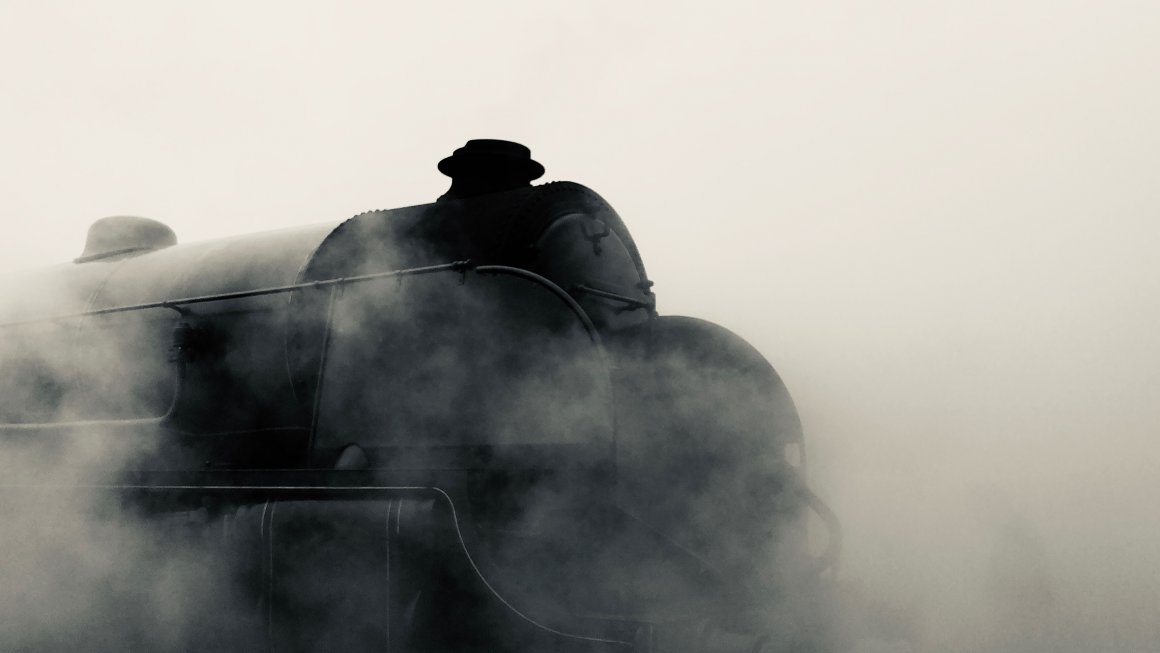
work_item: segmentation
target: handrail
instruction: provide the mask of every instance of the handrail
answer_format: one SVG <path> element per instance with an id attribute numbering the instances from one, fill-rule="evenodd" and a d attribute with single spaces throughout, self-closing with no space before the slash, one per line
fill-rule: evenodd
<path id="1" fill-rule="evenodd" d="M 486 265 L 473 268 L 478 274 L 506 274 L 530 280 L 542 286 L 551 292 L 567 305 L 570 310 L 575 314 L 585 328 L 591 340 L 598 345 L 602 344 L 599 333 L 591 319 L 575 299 L 556 283 L 543 276 L 525 269 L 511 266 L 497 265 Z"/>
<path id="2" fill-rule="evenodd" d="M 468 259 L 451 263 L 395 270 L 348 277 L 344 277 L 225 293 L 214 294 L 103 308 L 80 312 L 5 323 L 0 323 L 0 328 L 20 326 L 42 322 L 47 322 L 158 308 L 172 309 L 182 313 L 182 307 L 187 305 L 286 293 L 309 288 L 321 288 L 338 285 L 349 284 L 384 278 L 409 276 L 442 271 L 456 271 L 465 272 L 473 267 Z"/>
<path id="3" fill-rule="evenodd" d="M 837 569 L 842 547 L 843 536 L 840 522 L 837 516 L 829 506 L 811 489 L 803 481 L 797 484 L 796 490 L 809 508 L 815 512 L 825 525 L 827 530 L 827 539 L 826 546 L 822 553 L 814 559 L 812 572 L 818 574 L 828 569 Z"/>
<path id="4" fill-rule="evenodd" d="M 592 342 L 599 347 L 601 343 L 599 334 L 592 321 L 571 295 L 549 279 L 525 269 L 499 265 L 473 266 L 468 259 L 450 263 L 256 289 L 105 308 L 78 313 L 0 324 L 0 328 L 37 323 L 158 308 L 174 309 L 185 316 L 184 305 L 285 293 L 308 288 L 331 288 L 327 311 L 322 358 L 319 367 L 320 380 L 330 336 L 330 326 L 337 292 L 342 285 L 394 277 L 400 277 L 447 271 L 455 271 L 465 274 L 470 270 L 483 274 L 511 275 L 533 281 L 555 295 L 578 317 Z M 189 325 L 182 322 L 175 327 L 172 349 L 177 367 L 174 394 L 166 412 L 156 416 L 140 418 L 28 423 L 0 423 L 0 433 L 29 432 L 101 427 L 136 427 L 163 426 L 172 420 L 180 403 L 185 383 Z M 316 390 L 310 434 L 312 442 L 316 423 L 322 386 Z"/>
<path id="5" fill-rule="evenodd" d="M 0 324 L 0 329 L 8 327 L 157 308 L 173 309 L 184 316 L 189 312 L 182 308 L 186 305 L 285 293 L 308 288 L 332 288 L 329 310 L 333 311 L 334 291 L 343 285 L 380 279 L 446 271 L 466 272 L 472 264 L 465 260 L 450 263 L 294 284 L 241 291 L 103 308 L 78 313 Z M 190 326 L 182 322 L 175 327 L 172 346 L 173 360 L 177 366 L 174 393 L 166 411 L 159 415 L 139 418 L 48 422 L 0 423 L 0 433 L 42 433 L 48 431 L 109 427 L 160 427 L 169 423 L 176 413 L 184 391 L 189 343 Z M 329 330 L 329 313 L 327 324 Z"/>
<path id="6" fill-rule="evenodd" d="M 585 294 L 601 298 L 624 303 L 627 307 L 627 310 L 635 310 L 643 308 L 653 313 L 656 308 L 655 301 L 642 300 L 618 293 L 580 284 L 582 285 L 571 286 L 571 290 L 576 293 Z"/>

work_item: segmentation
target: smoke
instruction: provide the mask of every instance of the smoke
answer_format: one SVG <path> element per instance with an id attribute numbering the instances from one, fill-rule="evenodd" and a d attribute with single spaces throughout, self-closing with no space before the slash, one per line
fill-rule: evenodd
<path id="1" fill-rule="evenodd" d="M 122 481 L 119 472 L 149 454 L 156 439 L 139 437 L 130 429 L 89 424 L 73 428 L 5 429 L 0 445 L 0 587 L 0 649 L 14 651 L 188 651 L 190 641 L 213 642 L 227 623 L 212 622 L 209 606 L 232 601 L 232 590 L 212 547 L 205 546 L 195 524 L 205 516 L 195 510 L 171 514 L 164 519 L 148 518 L 121 495 L 104 488 Z M 116 337 L 100 324 L 62 321 L 4 328 L 0 344 L 0 415 L 5 423 L 62 423 L 159 414 L 173 392 L 172 369 L 158 380 L 158 351 L 146 357 L 131 355 L 137 332 L 123 328 Z M 81 299 L 70 283 L 28 290 L 15 282 L 3 292 L 4 322 L 73 311 Z"/>
<path id="2" fill-rule="evenodd" d="M 92 422 L 162 415 L 177 391 L 176 368 L 165 356 L 175 319 L 171 311 L 152 310 L 7 327 L 0 353 L 3 422 L 26 425 L 3 431 L 3 530 L 0 578 L 6 589 L 0 608 L 0 649 L 56 652 L 73 646 L 94 651 L 245 650 L 271 626 L 277 646 L 297 650 L 330 650 L 338 641 L 363 647 L 382 640 L 384 592 L 399 591 L 387 582 L 367 582 L 367 574 L 416 573 L 388 556 L 381 520 L 399 530 L 405 502 L 238 504 L 208 505 L 146 500 L 101 487 L 121 483 L 123 471 L 166 461 L 154 455 L 165 436 L 155 428 Z M 607 404 L 607 373 L 589 336 L 565 305 L 539 287 L 512 278 L 475 276 L 463 287 L 456 271 L 405 279 L 386 279 L 348 288 L 336 302 L 317 446 L 337 449 L 353 442 L 373 452 L 380 447 L 473 444 L 486 432 L 500 445 L 524 445 L 611 437 Z M 278 378 L 261 352 L 285 355 L 282 339 L 246 323 L 216 346 L 201 349 L 182 393 L 224 412 L 229 406 L 212 382 L 225 378 L 233 392 L 256 401 L 269 378 Z M 1 302 L 4 322 L 82 311 L 91 289 L 83 268 L 68 266 L 34 275 L 36 285 L 13 284 Z M 519 502 L 531 521 L 557 510 L 563 491 L 558 486 Z M 421 577 L 422 605 L 430 603 L 437 580 Z M 405 528 L 397 538 L 430 541 L 430 530 L 412 536 Z M 325 309 L 325 302 L 312 301 L 298 313 Z M 276 606 L 262 592 L 278 584 Z M 88 422 L 74 427 L 32 427 L 78 421 Z M 394 268 L 380 259 L 366 272 Z M 316 325 L 308 317 L 303 328 L 313 336 Z M 418 503 L 406 502 L 408 513 L 422 512 Z M 484 492 L 481 508 L 496 510 Z M 421 561 L 434 554 L 425 549 L 414 556 Z"/>
<path id="3" fill-rule="evenodd" d="M 1009 332 L 960 344 L 965 324 L 949 325 L 887 303 L 880 310 L 909 316 L 927 334 L 877 331 L 839 341 L 841 350 L 864 352 L 841 361 L 817 350 L 784 354 L 794 369 L 811 357 L 809 373 L 787 376 L 803 411 L 815 487 L 831 501 L 846 526 L 846 548 L 839 586 L 839 615 L 854 650 L 917 651 L 1154 651 L 1160 639 L 1156 626 L 1160 592 L 1160 562 L 1154 544 L 1160 533 L 1150 499 L 1156 495 L 1154 429 L 1141 418 L 1155 410 L 1140 395 L 1149 382 L 1140 368 L 1117 355 L 1119 344 L 1084 342 L 1086 315 L 1060 321 L 1026 339 L 1018 337 L 1030 325 L 1011 321 L 1001 327 Z M 1032 308 L 1045 303 L 1043 295 L 1023 299 Z M 946 333 L 947 343 L 933 342 L 931 333 Z M 988 301 L 1002 301 L 1001 288 Z"/>
<path id="4" fill-rule="evenodd" d="M 35 651 L 85 650 L 100 651 L 148 650 L 153 651 L 187 650 L 188 642 L 206 638 L 202 612 L 219 593 L 225 579 L 218 578 L 203 549 L 149 523 L 132 519 L 105 498 L 87 497 L 79 493 L 48 489 L 21 492 L 7 489 L 3 513 L 6 525 L 1 541 L 6 555 L 0 573 L 5 589 L 0 640 L 6 650 Z"/>
<path id="5" fill-rule="evenodd" d="M 781 451 L 754 435 L 766 423 L 783 433 L 797 429 L 765 402 L 778 388 L 753 382 L 729 340 L 716 339 L 708 354 L 674 348 L 646 353 L 644 375 L 665 382 L 660 389 L 620 376 L 619 406 L 636 412 L 617 416 L 626 471 L 621 488 L 639 492 L 632 516 L 666 534 L 681 554 L 626 521 L 617 536 L 581 555 L 563 545 L 529 560 L 498 559 L 524 575 L 511 596 L 545 596 L 593 609 L 618 601 L 647 606 L 669 624 L 708 608 L 697 601 L 720 590 L 679 563 L 690 550 L 726 578 L 744 575 L 779 609 L 723 626 L 738 631 L 757 628 L 785 635 L 819 606 L 828 604 L 839 651 L 1014 651 L 1153 650 L 1158 640 L 1155 530 L 1148 457 L 1118 461 L 1116 444 L 1144 440 L 1150 423 L 1088 443 L 1102 425 L 1090 410 L 1109 398 L 1094 390 L 1073 405 L 1052 401 L 1019 366 L 1033 360 L 1065 378 L 1051 350 L 1006 363 L 938 348 L 872 353 L 857 361 L 805 350 L 789 356 L 787 383 L 804 415 L 811 483 L 833 506 L 846 529 L 844 564 L 823 578 L 823 597 L 802 581 L 812 562 L 779 554 L 782 534 L 767 532 L 777 504 Z M 206 534 L 236 526 L 256 538 L 260 510 L 251 506 L 229 517 L 195 506 L 160 518 L 141 515 L 110 493 L 65 488 L 104 485 L 144 452 L 141 441 L 95 427 L 52 435 L 7 435 L 2 448 L 5 524 L 0 580 L 9 591 L 0 607 L 0 647 L 18 650 L 179 650 L 212 635 L 240 650 L 263 605 L 234 586 L 229 545 Z M 324 444 L 337 447 L 369 424 L 382 441 L 430 436 L 432 444 L 453 443 L 481 428 L 505 445 L 544 442 L 562 433 L 581 441 L 598 422 L 606 368 L 593 357 L 582 329 L 571 333 L 576 350 L 540 348 L 566 311 L 546 316 L 539 332 L 528 331 L 524 307 L 549 298 L 513 294 L 511 282 L 440 275 L 370 283 L 341 296 L 336 312 L 330 395 L 323 395 Z M 8 330 L 1 349 L 4 419 L 47 422 L 160 414 L 172 393 L 172 369 L 137 349 L 166 345 L 94 320 L 81 329 L 66 323 Z M 571 488 L 546 483 L 520 499 L 521 522 L 507 524 L 511 538 L 558 529 L 556 541 L 586 537 L 566 509 Z M 293 578 L 301 605 L 340 603 L 344 584 L 358 581 L 355 565 L 341 583 L 319 571 Z M 66 292 L 23 295 L 17 289 L 3 304 L 44 312 L 50 296 L 66 313 L 82 301 Z M 336 542 L 366 525 L 356 519 L 327 535 Z M 303 507 L 300 527 L 317 528 L 318 515 Z M 620 375 L 629 359 L 608 339 Z M 327 548 L 306 537 L 303 546 L 324 560 Z M 350 343 L 375 344 L 372 359 Z M 359 377 L 368 367 L 380 371 L 378 378 Z M 575 586 L 600 590 L 578 597 Z"/>

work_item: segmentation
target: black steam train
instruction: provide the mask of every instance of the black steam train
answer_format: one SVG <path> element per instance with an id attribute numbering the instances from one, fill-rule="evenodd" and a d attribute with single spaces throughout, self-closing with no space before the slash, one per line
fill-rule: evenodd
<path id="1" fill-rule="evenodd" d="M 798 415 L 781 380 L 755 349 L 723 328 L 692 318 L 659 316 L 641 258 L 621 218 L 595 192 L 574 183 L 529 184 L 544 172 L 522 145 L 478 139 L 439 163 L 453 185 L 436 203 L 361 214 L 344 222 L 179 246 L 168 226 L 142 218 L 109 217 L 94 224 L 78 260 L 31 275 L 0 309 L 0 434 L 4 444 L 75 471 L 16 483 L 24 493 L 69 491 L 111 497 L 119 512 L 196 551 L 207 572 L 222 577 L 220 609 L 202 608 L 184 636 L 183 650 L 362 651 L 797 651 L 827 648 L 824 572 L 834 561 L 838 533 L 832 516 L 803 483 L 804 452 Z M 831 528 L 820 556 L 807 547 L 806 517 L 813 510 Z"/>

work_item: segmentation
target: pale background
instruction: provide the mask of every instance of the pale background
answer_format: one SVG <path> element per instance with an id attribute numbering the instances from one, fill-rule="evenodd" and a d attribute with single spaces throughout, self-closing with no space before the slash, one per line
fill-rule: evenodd
<path id="1" fill-rule="evenodd" d="M 429 202 L 447 187 L 434 163 L 471 137 L 511 138 L 529 145 L 552 179 L 575 180 L 597 189 L 617 208 L 637 237 L 663 311 L 711 318 L 750 339 L 776 364 L 798 401 L 810 441 L 814 484 L 846 522 L 844 582 L 896 617 L 904 636 L 871 630 L 872 646 L 1033 649 L 1064 632 L 1078 650 L 1148 650 L 1160 641 L 1160 440 L 1160 267 L 1152 260 L 1160 242 L 1160 2 L 543 2 L 418 3 L 58 2 L 5 0 L 0 6 L 0 271 L 69 260 L 79 254 L 89 222 L 104 215 L 138 214 L 166 221 L 184 242 L 347 217 L 360 211 Z"/>

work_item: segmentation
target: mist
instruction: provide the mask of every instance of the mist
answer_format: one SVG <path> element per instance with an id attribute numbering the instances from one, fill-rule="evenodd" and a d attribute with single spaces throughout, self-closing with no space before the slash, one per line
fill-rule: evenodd
<path id="1" fill-rule="evenodd" d="M 187 651 L 192 641 L 213 649 L 230 639 L 226 621 L 212 611 L 232 604 L 234 594 L 227 567 L 214 562 L 223 558 L 197 529 L 205 511 L 172 511 L 159 520 L 148 518 L 122 495 L 106 489 L 124 481 L 117 473 L 153 452 L 155 440 L 132 437 L 132 430 L 92 422 L 73 428 L 36 428 L 37 422 L 58 424 L 123 412 L 152 414 L 150 393 L 136 393 L 132 380 L 150 377 L 150 366 L 125 353 L 124 344 L 91 322 L 85 336 L 65 325 L 41 322 L 25 326 L 5 326 L 0 344 L 0 423 L 24 425 L 6 429 L 0 447 L 0 551 L 0 584 L 5 588 L 0 603 L 0 649 L 18 651 Z M 12 307 L 51 301 L 67 307 L 69 292 L 42 286 L 43 295 L 32 299 L 3 284 L 4 323 L 12 321 Z M 101 401 L 97 387 L 116 387 L 120 402 Z"/>
<path id="2" fill-rule="evenodd" d="M 663 314 L 693 315 L 722 324 L 748 339 L 774 364 L 797 402 L 805 431 L 811 484 L 844 522 L 845 548 L 838 580 L 855 651 L 1155 650 L 1160 639 L 1160 517 L 1152 504 L 1160 492 L 1160 372 L 1160 270 L 1152 259 L 1160 244 L 1160 127 L 1159 8 L 1146 2 L 1028 3 L 734 3 L 715 10 L 694 4 L 509 2 L 447 7 L 315 7 L 209 2 L 178 9 L 137 2 L 87 6 L 70 3 L 9 3 L 0 9 L 0 66 L 5 82 L 0 124 L 5 272 L 67 261 L 79 255 L 89 223 L 108 214 L 139 214 L 166 221 L 184 242 L 347 217 L 363 210 L 430 202 L 447 188 L 434 163 L 471 137 L 509 138 L 527 144 L 552 178 L 578 181 L 599 191 L 622 214 L 642 251 Z"/>

